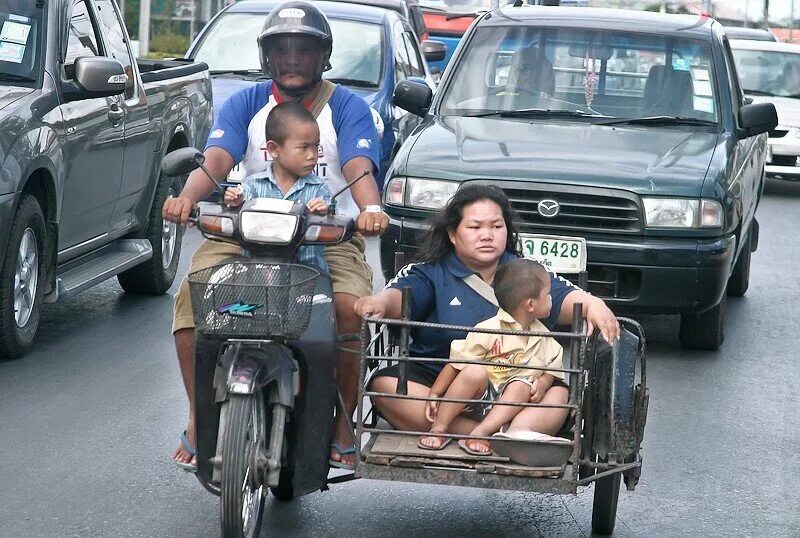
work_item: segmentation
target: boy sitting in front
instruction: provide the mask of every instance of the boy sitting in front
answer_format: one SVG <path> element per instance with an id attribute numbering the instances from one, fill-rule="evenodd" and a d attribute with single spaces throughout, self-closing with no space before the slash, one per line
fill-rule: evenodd
<path id="1" fill-rule="evenodd" d="M 440 373 L 430 390 L 430 396 L 457 399 L 482 399 L 488 387 L 491 396 L 499 402 L 540 403 L 548 390 L 556 383 L 563 385 L 563 373 L 515 367 L 521 365 L 555 368 L 562 368 L 562 348 L 553 337 L 504 335 L 472 332 L 465 339 L 452 341 L 450 359 L 485 361 L 488 365 L 448 363 Z M 475 328 L 544 332 L 549 332 L 539 320 L 548 316 L 551 308 L 550 278 L 543 266 L 533 260 L 517 259 L 499 266 L 492 285 L 500 308 L 497 315 L 478 324 Z M 426 418 L 433 423 L 430 430 L 432 435 L 421 437 L 418 446 L 425 449 L 440 450 L 451 440 L 439 435 L 448 432 L 451 422 L 466 408 L 466 404 L 445 402 L 426 402 Z M 476 436 L 490 436 L 512 421 L 523 408 L 496 404 L 470 434 Z M 458 444 L 467 452 L 474 455 L 491 454 L 492 450 L 488 441 L 479 439 L 461 439 Z M 536 411 L 548 411 L 542 408 L 531 408 L 530 414 Z"/>
<path id="2" fill-rule="evenodd" d="M 313 173 L 318 160 L 320 137 L 318 124 L 313 115 L 299 104 L 286 102 L 277 106 L 270 112 L 265 123 L 266 139 L 266 150 L 272 160 L 264 172 L 248 176 L 240 186 L 227 189 L 224 198 L 225 203 L 233 207 L 241 205 L 246 200 L 254 198 L 275 198 L 304 202 L 310 211 L 322 215 L 326 213 L 332 195 L 326 182 Z M 302 246 L 298 249 L 295 261 L 312 265 L 327 271 L 323 245 L 311 246 Z"/>

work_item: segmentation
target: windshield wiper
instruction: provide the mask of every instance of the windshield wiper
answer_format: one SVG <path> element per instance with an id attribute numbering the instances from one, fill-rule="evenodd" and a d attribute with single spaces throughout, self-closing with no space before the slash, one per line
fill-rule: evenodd
<path id="1" fill-rule="evenodd" d="M 257 77 L 261 76 L 266 77 L 261 69 L 244 69 L 236 70 L 230 69 L 232 70 L 211 70 L 209 75 L 235 75 L 244 76 Z"/>
<path id="2" fill-rule="evenodd" d="M 595 125 L 612 125 L 627 124 L 682 125 L 694 125 L 705 126 L 716 125 L 716 122 L 691 117 L 669 116 L 663 115 L 661 116 L 655 116 L 632 118 L 623 118 L 607 121 L 600 121 L 595 123 Z"/>
<path id="3" fill-rule="evenodd" d="M 466 117 L 507 117 L 511 118 L 518 117 L 605 117 L 595 114 L 591 114 L 583 111 L 555 110 L 535 108 L 530 109 L 508 110 L 501 110 L 485 111 L 462 114 Z"/>
<path id="4" fill-rule="evenodd" d="M 759 95 L 766 96 L 775 96 L 775 94 L 766 91 L 751 89 L 744 89 L 744 93 L 747 94 Z"/>
<path id="5" fill-rule="evenodd" d="M 359 87 L 364 88 L 376 88 L 379 86 L 373 82 L 360 79 L 342 78 L 332 78 L 326 79 L 330 82 L 347 86 Z"/>
<path id="6" fill-rule="evenodd" d="M 0 72 L 0 80 L 10 82 L 18 82 L 35 83 L 36 79 L 35 78 L 19 75 L 8 73 L 4 73 Z"/>

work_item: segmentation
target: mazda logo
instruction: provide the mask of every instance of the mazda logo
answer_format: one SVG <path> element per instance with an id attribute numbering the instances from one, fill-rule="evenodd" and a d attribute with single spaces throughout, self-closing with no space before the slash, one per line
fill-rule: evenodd
<path id="1" fill-rule="evenodd" d="M 554 200 L 547 199 L 540 201 L 537 207 L 539 213 L 542 217 L 549 218 L 554 218 L 559 214 L 560 210 L 560 206 L 558 202 Z"/>

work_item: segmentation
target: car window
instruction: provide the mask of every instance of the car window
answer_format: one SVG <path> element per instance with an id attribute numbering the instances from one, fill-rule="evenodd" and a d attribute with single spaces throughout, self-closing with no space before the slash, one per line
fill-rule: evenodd
<path id="1" fill-rule="evenodd" d="M 74 78 L 74 63 L 77 58 L 84 57 L 98 56 L 101 54 L 99 49 L 97 35 L 88 9 L 85 0 L 75 0 L 73 6 L 68 29 L 68 37 L 67 48 L 64 61 L 64 66 L 66 78 L 70 79 Z"/>
<path id="2" fill-rule="evenodd" d="M 422 59 L 417 44 L 416 40 L 410 32 L 407 31 L 403 33 L 403 40 L 409 59 L 410 75 L 412 76 L 424 78 L 425 74 Z"/>
<path id="3" fill-rule="evenodd" d="M 393 38 L 395 61 L 395 83 L 412 76 L 411 71 L 410 59 L 405 46 L 402 23 L 394 23 L 393 30 Z"/>
<path id="4" fill-rule="evenodd" d="M 95 0 L 96 7 L 101 30 L 104 36 L 109 49 L 106 55 L 119 61 L 128 77 L 125 89 L 125 99 L 129 99 L 133 97 L 135 92 L 135 74 L 133 70 L 133 60 L 126 43 L 125 32 L 120 23 L 112 1 L 113 0 Z"/>
<path id="5" fill-rule="evenodd" d="M 710 43 L 685 37 L 657 35 L 618 30 L 613 31 L 551 27 L 498 26 L 478 28 L 468 48 L 458 61 L 444 91 L 442 113 L 473 114 L 489 111 L 510 111 L 532 108 L 625 118 L 661 115 L 688 117 L 717 122 L 717 99 Z"/>

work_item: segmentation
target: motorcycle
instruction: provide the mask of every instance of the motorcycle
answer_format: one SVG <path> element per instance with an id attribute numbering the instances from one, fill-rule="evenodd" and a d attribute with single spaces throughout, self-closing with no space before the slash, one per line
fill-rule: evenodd
<path id="1" fill-rule="evenodd" d="M 337 395 L 334 373 L 337 348 L 337 333 L 331 276 L 318 268 L 291 262 L 300 245 L 330 245 L 349 240 L 354 232 L 354 219 L 337 216 L 333 200 L 326 216 L 312 215 L 302 203 L 275 199 L 253 199 L 234 209 L 222 205 L 224 187 L 203 166 L 203 154 L 194 148 L 181 148 L 166 155 L 161 166 L 167 175 L 182 175 L 200 167 L 220 189 L 219 203 L 201 202 L 192 220 L 207 239 L 233 242 L 244 248 L 245 256 L 188 275 L 196 332 L 195 365 L 195 414 L 197 437 L 197 478 L 207 490 L 220 497 L 222 536 L 258 536 L 267 488 L 281 501 L 327 488 L 333 421 Z M 333 195 L 333 199 L 364 176 L 366 172 Z"/>

